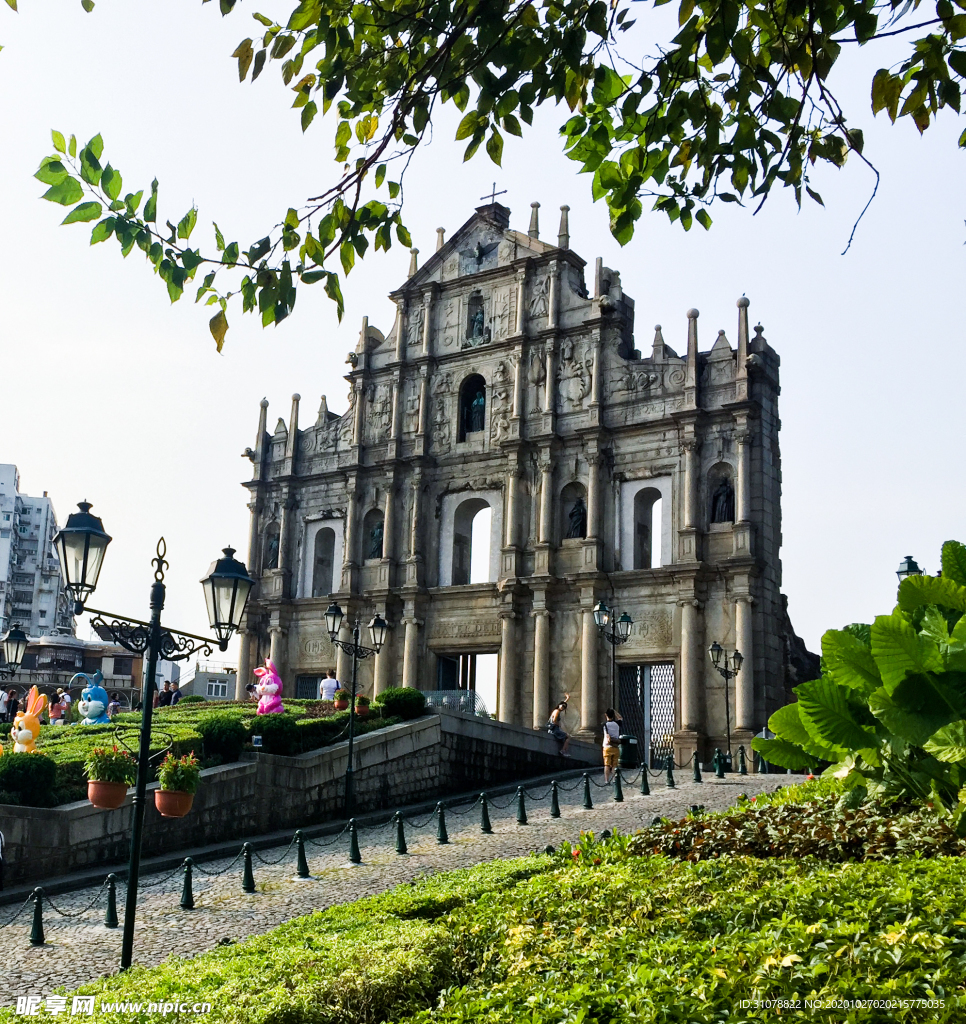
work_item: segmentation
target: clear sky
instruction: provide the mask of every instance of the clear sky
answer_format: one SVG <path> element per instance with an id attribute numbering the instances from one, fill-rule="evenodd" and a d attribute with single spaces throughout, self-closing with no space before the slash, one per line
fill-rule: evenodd
<path id="1" fill-rule="evenodd" d="M 163 533 L 169 548 L 167 623 L 192 631 L 207 630 L 200 579 L 221 547 L 231 542 L 246 556 L 248 513 L 241 481 L 250 477 L 250 463 L 239 456 L 255 439 L 259 399 L 269 398 L 270 430 L 300 392 L 303 419 L 313 421 L 322 393 L 337 413 L 346 408 L 345 354 L 355 346 L 362 315 L 387 332 L 393 316 L 386 294 L 404 280 L 410 255 L 398 247 L 358 263 L 346 285 L 346 317 L 340 326 L 325 295 L 304 291 L 290 320 L 268 331 L 235 310 L 224 353 L 218 356 L 206 327 L 210 312 L 186 299 L 173 306 L 137 250 L 125 262 L 114 242 L 90 248 L 88 226 L 59 227 L 63 210 L 39 199 L 45 187 L 31 178 L 55 128 L 85 140 L 99 132 L 128 192 L 161 180 L 160 219 L 178 220 L 194 200 L 201 207 L 195 237 L 210 247 L 212 220 L 245 245 L 333 178 L 332 124 L 319 117 L 305 137 L 273 67 L 254 85 L 239 85 L 231 53 L 240 38 L 256 33 L 247 2 L 228 18 L 196 0 L 99 0 L 91 16 L 74 0 L 21 0 L 19 13 L 0 11 L 0 189 L 0 332 L 3 366 L 0 376 L 0 461 L 17 463 L 27 493 L 49 492 L 62 522 L 78 500 L 90 499 L 112 537 L 96 606 L 145 617 L 155 542 Z M 688 308 L 698 307 L 701 347 L 709 349 L 720 327 L 735 341 L 738 297 L 748 294 L 753 317 L 782 358 L 783 584 L 795 626 L 815 650 L 823 630 L 891 610 L 899 558 L 909 553 L 934 572 L 942 540 L 966 537 L 962 461 L 963 416 L 964 246 L 963 160 L 954 143 L 964 124 L 947 115 L 921 139 L 910 122 L 894 127 L 869 113 L 868 89 L 875 69 L 902 54 L 898 45 L 888 54 L 866 48 L 834 83 L 866 132 L 867 152 L 882 172 L 882 185 L 848 255 L 839 255 L 873 184 L 865 167 L 818 171 L 813 178 L 827 205 L 797 212 L 790 195 L 775 195 L 758 216 L 734 207 L 713 211 L 715 227 L 686 234 L 658 214 L 646 214 L 632 243 L 622 250 L 608 234 L 605 208 L 590 201 L 590 181 L 562 156 L 556 129 L 565 115 L 548 110 L 525 140 L 507 139 L 502 170 L 481 156 L 464 166 L 451 114 L 439 119 L 433 144 L 412 163 L 407 180 L 406 217 L 424 257 L 434 250 L 436 227 L 459 228 L 495 180 L 517 228 L 526 230 L 531 201 L 542 203 L 542 234 L 555 236 L 559 205 L 571 205 L 571 247 L 621 271 L 624 290 L 636 300 L 638 347 L 647 350 L 658 322 L 669 345 L 684 349 Z M 636 31 L 643 42 L 666 29 L 670 6 L 653 13 L 642 4 Z M 289 8 L 273 0 L 257 9 L 279 15 Z"/>

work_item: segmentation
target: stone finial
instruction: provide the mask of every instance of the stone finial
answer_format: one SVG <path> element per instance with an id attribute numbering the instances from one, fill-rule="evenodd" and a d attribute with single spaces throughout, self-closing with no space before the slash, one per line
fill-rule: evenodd
<path id="1" fill-rule="evenodd" d="M 265 409 L 269 408 L 269 402 L 267 397 L 261 400 L 260 404 L 260 408 Z"/>
<path id="2" fill-rule="evenodd" d="M 653 342 L 652 359 L 656 362 L 665 360 L 665 344 L 662 332 L 662 326 L 659 324 L 655 324 L 655 333 Z"/>
<path id="3" fill-rule="evenodd" d="M 531 205 L 531 214 L 528 232 L 529 237 L 535 239 L 539 239 L 539 214 L 540 202 L 533 202 Z"/>
<path id="4" fill-rule="evenodd" d="M 444 247 L 446 230 L 443 226 L 436 229 L 437 235 L 436 252 L 440 251 Z"/>
<path id="5" fill-rule="evenodd" d="M 748 308 L 750 304 L 748 298 L 743 296 L 737 300 L 737 307 L 739 311 L 738 318 L 737 365 L 737 374 L 739 378 L 747 377 L 747 360 L 749 353 L 748 322 Z"/>
<path id="6" fill-rule="evenodd" d="M 298 436 L 299 426 L 299 411 L 300 395 L 296 392 L 292 397 L 290 418 L 288 430 L 288 438 L 286 448 L 286 457 L 291 459 L 294 455 Z"/>
<path id="7" fill-rule="evenodd" d="M 692 308 L 687 311 L 687 318 L 692 321 L 697 319 L 700 315 L 698 310 L 696 308 Z"/>
<path id="8" fill-rule="evenodd" d="M 558 247 L 562 249 L 569 249 L 570 244 L 569 223 L 569 213 L 570 207 L 566 205 L 560 206 L 560 223 L 558 231 Z"/>
<path id="9" fill-rule="evenodd" d="M 418 257 L 419 251 L 416 247 L 410 250 L 411 257 L 409 269 L 409 278 L 413 277 L 417 273 L 418 267 Z"/>

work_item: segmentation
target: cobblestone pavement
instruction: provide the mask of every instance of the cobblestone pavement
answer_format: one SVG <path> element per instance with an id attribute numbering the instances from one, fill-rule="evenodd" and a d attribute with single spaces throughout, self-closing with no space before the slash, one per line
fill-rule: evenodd
<path id="1" fill-rule="evenodd" d="M 361 828 L 359 836 L 363 865 L 348 865 L 348 835 L 306 842 L 311 880 L 297 880 L 294 846 L 275 867 L 259 861 L 278 861 L 286 846 L 259 851 L 254 860 L 255 894 L 243 893 L 241 860 L 222 875 L 207 878 L 204 872 L 220 872 L 232 862 L 229 858 L 197 864 L 194 875 L 195 910 L 183 911 L 179 905 L 183 876 L 181 869 L 143 877 L 135 940 L 135 962 L 153 966 L 173 953 L 189 957 L 211 948 L 226 938 L 237 941 L 314 910 L 372 895 L 421 875 L 469 866 L 488 860 L 518 856 L 577 837 L 583 829 L 633 831 L 657 816 L 682 817 L 692 804 L 704 804 L 709 811 L 726 809 L 742 791 L 750 795 L 802 780 L 794 776 L 731 776 L 722 781 L 711 778 L 700 784 L 682 780 L 670 791 L 660 775 L 652 778 L 652 795 L 641 797 L 636 785 L 624 785 L 624 803 L 614 803 L 610 787 L 592 786 L 594 810 L 582 809 L 582 785 L 579 779 L 560 784 L 574 788 L 560 791 L 561 818 L 549 817 L 549 785 L 535 788 L 527 801 L 528 825 L 517 825 L 515 797 L 505 794 L 489 805 L 493 835 L 481 834 L 479 809 L 468 804 L 446 811 L 450 845 L 438 845 L 434 820 L 422 829 L 406 828 L 408 855 L 395 854 L 395 829 L 389 825 Z M 104 927 L 104 894 L 92 908 L 68 919 L 44 907 L 46 946 L 29 946 L 31 920 L 30 907 L 11 925 L 0 928 L 0 961 L 8 965 L 0 975 L 0 1005 L 15 1005 L 17 995 L 47 995 L 61 984 L 71 988 L 118 969 L 122 930 Z M 55 905 L 68 914 L 78 914 L 96 897 L 95 887 L 55 897 Z M 0 921 L 8 921 L 15 908 L 0 908 Z M 123 924 L 123 887 L 118 889 L 118 911 Z M 591 777 L 597 784 L 603 780 L 599 769 Z M 423 815 L 412 819 L 417 826 L 430 817 Z"/>

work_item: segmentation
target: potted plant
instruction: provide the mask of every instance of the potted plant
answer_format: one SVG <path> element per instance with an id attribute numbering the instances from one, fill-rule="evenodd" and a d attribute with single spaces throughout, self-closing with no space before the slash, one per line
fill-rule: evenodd
<path id="1" fill-rule="evenodd" d="M 334 706 L 336 710 L 343 710 L 349 708 L 350 692 L 340 689 L 334 693 Z"/>
<path id="2" fill-rule="evenodd" d="M 366 717 L 369 713 L 370 699 L 362 694 L 358 694 L 356 700 L 356 714 L 361 718 Z"/>
<path id="3" fill-rule="evenodd" d="M 137 763 L 131 753 L 114 745 L 111 749 L 95 748 L 90 751 L 84 763 L 84 770 L 88 780 L 88 799 L 96 807 L 103 809 L 116 809 L 123 804 L 129 787 L 135 783 L 137 774 Z"/>
<path id="4" fill-rule="evenodd" d="M 158 772 L 160 787 L 155 793 L 155 803 L 160 815 L 167 817 L 183 817 L 190 811 L 200 776 L 200 767 L 199 762 L 193 751 L 177 759 L 169 752 L 160 766 Z"/>

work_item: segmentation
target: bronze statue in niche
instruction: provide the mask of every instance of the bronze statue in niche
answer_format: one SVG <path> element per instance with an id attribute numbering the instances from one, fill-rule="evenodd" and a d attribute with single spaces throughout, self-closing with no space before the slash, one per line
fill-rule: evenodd
<path id="1" fill-rule="evenodd" d="M 568 538 L 573 539 L 586 537 L 587 522 L 587 509 L 582 497 L 578 496 L 575 500 L 573 505 L 569 513 L 569 521 Z"/>
<path id="2" fill-rule="evenodd" d="M 711 496 L 710 523 L 726 523 L 735 521 L 735 498 L 734 489 L 728 477 L 723 477 L 718 483 Z"/>

